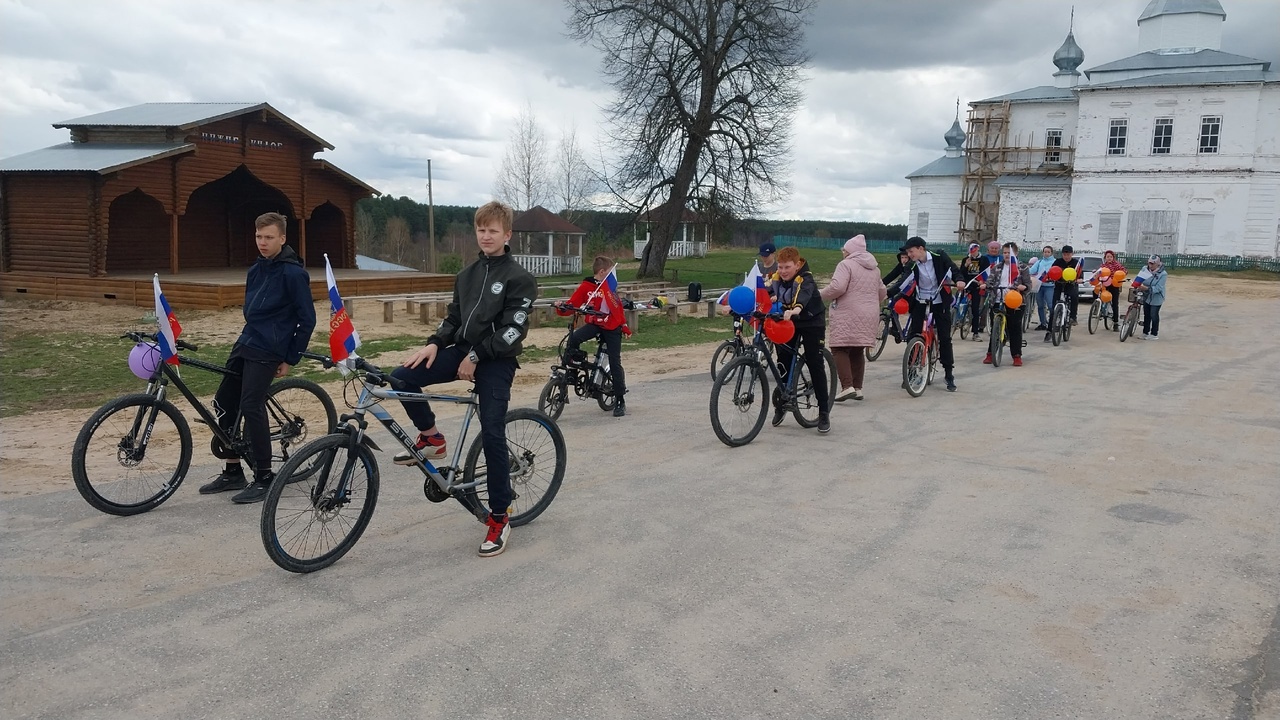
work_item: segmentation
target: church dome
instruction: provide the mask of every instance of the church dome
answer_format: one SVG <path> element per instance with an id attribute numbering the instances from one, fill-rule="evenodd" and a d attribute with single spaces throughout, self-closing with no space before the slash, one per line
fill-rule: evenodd
<path id="1" fill-rule="evenodd" d="M 944 136 L 948 150 L 958 150 L 962 148 L 967 136 L 961 127 L 957 118 L 951 127 Z"/>
<path id="2" fill-rule="evenodd" d="M 1069 32 L 1063 44 L 1053 55 L 1053 64 L 1063 73 L 1078 74 L 1078 69 L 1084 60 L 1084 53 L 1075 40 L 1073 32 Z"/>

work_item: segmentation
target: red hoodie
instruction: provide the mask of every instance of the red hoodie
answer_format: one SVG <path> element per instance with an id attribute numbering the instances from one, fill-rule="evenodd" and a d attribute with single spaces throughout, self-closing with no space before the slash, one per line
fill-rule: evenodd
<path id="1" fill-rule="evenodd" d="M 601 312 L 608 312 L 608 317 L 585 315 L 585 322 L 598 325 L 605 330 L 614 330 L 622 327 L 625 334 L 630 335 L 630 329 L 625 326 L 624 308 L 616 294 L 605 284 L 600 284 L 593 278 L 586 278 L 575 290 L 567 303 L 579 308 L 584 307 Z M 557 314 L 563 316 L 571 315 L 572 311 L 556 308 Z"/>

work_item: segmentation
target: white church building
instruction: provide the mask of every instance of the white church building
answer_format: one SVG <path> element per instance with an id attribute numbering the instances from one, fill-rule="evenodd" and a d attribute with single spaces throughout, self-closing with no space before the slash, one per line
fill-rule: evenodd
<path id="1" fill-rule="evenodd" d="M 1270 62 L 1221 51 L 1221 36 L 1226 14 L 1218 0 L 1150 0 L 1138 20 L 1139 53 L 1080 72 L 1085 57 L 1072 32 L 1054 55 L 1054 83 L 969 103 L 967 135 L 957 121 L 946 134 L 946 155 L 907 176 L 911 184 L 909 233 L 940 244 L 1013 240 L 1026 249 L 1071 243 L 1077 251 L 1241 256 L 1263 258 L 1280 257 L 1280 73 L 1271 71 Z"/>

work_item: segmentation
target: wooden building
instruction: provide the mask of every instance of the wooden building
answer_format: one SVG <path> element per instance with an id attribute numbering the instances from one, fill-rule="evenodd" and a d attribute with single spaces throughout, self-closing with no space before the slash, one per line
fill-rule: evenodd
<path id="1" fill-rule="evenodd" d="M 536 276 L 550 276 L 581 273 L 583 244 L 587 232 L 541 206 L 536 206 L 514 217 L 511 244 L 515 260 Z"/>
<path id="2" fill-rule="evenodd" d="M 288 242 L 310 267 L 323 267 L 326 252 L 335 268 L 355 268 L 354 215 L 357 201 L 378 191 L 316 155 L 333 146 L 266 103 L 149 103 L 55 123 L 71 132 L 71 142 L 0 160 L 0 292 L 40 297 L 118 298 L 127 281 L 149 280 L 151 272 L 162 272 L 167 297 L 181 304 L 209 306 L 215 301 L 183 302 L 184 292 L 168 290 L 177 282 L 200 279 L 242 288 L 218 293 L 217 304 L 242 302 L 244 269 L 256 259 L 254 218 L 265 212 L 279 212 L 288 218 Z M 147 305 L 151 293 L 138 289 L 137 305 Z M 84 287 L 90 277 L 89 291 L 63 292 L 55 288 Z M 105 286 L 113 292 L 96 293 Z"/>

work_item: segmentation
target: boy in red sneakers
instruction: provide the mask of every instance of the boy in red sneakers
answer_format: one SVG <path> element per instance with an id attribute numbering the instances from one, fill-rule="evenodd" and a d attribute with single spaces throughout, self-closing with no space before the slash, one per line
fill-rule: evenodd
<path id="1" fill-rule="evenodd" d="M 1027 267 L 1017 262 L 1015 244 L 1011 242 L 1003 244 L 1000 258 L 989 267 L 988 279 L 986 285 L 989 291 L 993 292 L 992 303 L 1004 301 L 1005 294 L 1010 290 L 1014 290 L 1025 295 L 1031 284 L 1030 275 Z M 1024 306 L 1020 305 L 1015 309 L 1006 307 L 1006 333 L 1014 367 L 1022 367 L 1022 331 Z M 989 351 L 982 363 L 992 364 L 992 355 Z"/>
<path id="2" fill-rule="evenodd" d="M 528 316 L 537 295 L 536 279 L 509 254 L 513 213 L 510 207 L 495 201 L 480 207 L 475 214 L 475 230 L 480 258 L 458 273 L 446 317 L 426 343 L 391 374 L 415 393 L 425 386 L 459 380 L 473 382 L 478 397 L 482 444 L 488 472 L 486 479 L 490 507 L 486 536 L 478 551 L 483 558 L 503 553 L 509 534 L 508 511 L 512 498 L 509 473 L 510 460 L 505 431 L 505 420 L 522 343 L 528 332 Z M 420 434 L 413 453 L 402 451 L 393 460 L 400 465 L 414 465 L 424 460 L 437 460 L 446 457 L 445 439 L 436 426 L 436 418 L 427 402 L 404 402 L 404 408 Z"/>
<path id="3" fill-rule="evenodd" d="M 615 264 L 609 257 L 597 256 L 593 262 L 593 276 L 584 279 L 566 303 L 577 308 L 586 308 L 607 314 L 606 316 L 584 315 L 585 322 L 570 335 L 566 347 L 566 357 L 561 360 L 567 364 L 580 358 L 580 347 L 582 343 L 598 336 L 602 338 L 609 361 L 611 380 L 616 400 L 613 412 L 614 417 L 623 417 L 626 413 L 624 396 L 626 392 L 625 375 L 621 361 L 621 346 L 623 334 L 630 336 L 631 332 L 625 321 L 624 309 L 620 300 L 606 280 Z M 573 311 L 564 309 L 565 303 L 557 301 L 552 305 L 560 316 L 571 316 Z"/>

